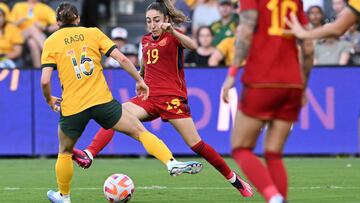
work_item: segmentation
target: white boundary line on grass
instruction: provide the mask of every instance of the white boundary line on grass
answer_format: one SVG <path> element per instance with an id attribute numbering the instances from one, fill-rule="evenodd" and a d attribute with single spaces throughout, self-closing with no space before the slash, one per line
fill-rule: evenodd
<path id="1" fill-rule="evenodd" d="M 227 190 L 234 189 L 231 187 L 175 187 L 159 186 L 153 185 L 155 186 L 140 186 L 136 187 L 136 190 Z M 291 187 L 288 189 L 295 190 L 311 190 L 328 189 L 335 190 L 340 189 L 338 190 L 345 189 L 345 190 L 352 189 L 360 189 L 360 187 L 343 187 L 331 185 L 332 186 L 320 186 L 300 187 Z M 36 188 L 32 188 L 12 187 L 3 187 L 5 188 L 0 188 L 0 191 L 7 191 L 28 190 L 46 190 L 51 189 L 51 187 L 47 188 L 40 187 Z M 72 188 L 72 190 L 102 190 L 102 188 L 95 188 L 90 187 L 86 188 Z"/>

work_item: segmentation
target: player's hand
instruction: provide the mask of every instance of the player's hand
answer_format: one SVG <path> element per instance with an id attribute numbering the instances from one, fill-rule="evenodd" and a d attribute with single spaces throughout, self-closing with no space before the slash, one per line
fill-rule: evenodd
<path id="1" fill-rule="evenodd" d="M 47 102 L 49 106 L 50 106 L 52 110 L 56 112 L 60 112 L 60 104 L 62 100 L 63 99 L 53 96 L 52 95 L 49 101 L 47 101 Z"/>
<path id="2" fill-rule="evenodd" d="M 139 96 L 142 100 L 146 100 L 148 98 L 149 94 L 149 88 L 142 79 L 141 81 L 136 82 L 136 92 L 138 98 Z"/>
<path id="3" fill-rule="evenodd" d="M 174 30 L 173 26 L 169 23 L 162 23 L 160 26 L 160 27 L 163 31 L 173 33 L 174 31 Z"/>
<path id="4" fill-rule="evenodd" d="M 235 78 L 232 76 L 227 76 L 227 77 L 224 82 L 222 88 L 222 98 L 225 103 L 229 103 L 229 90 L 233 87 L 235 82 Z"/>
<path id="5" fill-rule="evenodd" d="M 284 30 L 284 33 L 287 34 L 292 34 L 296 36 L 298 38 L 303 39 L 307 37 L 306 35 L 306 31 L 302 26 L 297 17 L 295 13 L 290 13 L 290 19 L 286 18 L 285 21 L 287 25 L 290 29 Z"/>

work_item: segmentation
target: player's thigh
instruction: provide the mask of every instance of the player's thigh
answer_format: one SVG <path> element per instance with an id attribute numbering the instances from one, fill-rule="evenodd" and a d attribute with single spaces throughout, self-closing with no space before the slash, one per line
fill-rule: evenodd
<path id="1" fill-rule="evenodd" d="M 141 98 L 137 97 L 132 97 L 127 103 L 126 101 L 126 105 L 128 103 L 134 104 L 131 107 L 132 109 L 128 109 L 131 113 L 134 109 L 136 112 L 136 116 L 142 121 L 150 121 L 155 119 L 159 117 L 159 112 L 155 105 L 156 101 L 157 103 L 158 97 L 150 97 L 146 100 L 142 100 Z"/>
<path id="2" fill-rule="evenodd" d="M 59 124 L 59 128 L 63 134 L 71 138 L 72 139 L 77 140 L 82 134 L 85 129 L 86 125 L 87 125 L 91 118 L 91 114 L 89 109 L 87 109 L 83 111 L 72 115 L 66 116 L 61 115 L 60 117 Z"/>
<path id="3" fill-rule="evenodd" d="M 150 116 L 145 109 L 138 105 L 132 102 L 127 102 L 122 104 L 123 108 L 130 112 L 137 118 L 142 121 L 142 120 L 146 120 L 150 118 Z"/>
<path id="4" fill-rule="evenodd" d="M 113 99 L 112 101 L 102 104 L 94 106 L 90 108 L 91 118 L 92 118 L 100 125 L 105 129 L 107 129 L 111 128 L 118 122 L 122 115 L 123 111 L 122 106 L 117 100 Z"/>
<path id="5" fill-rule="evenodd" d="M 265 143 L 264 148 L 265 146 L 265 151 L 276 152 L 280 153 L 281 152 L 282 152 L 289 134 L 291 130 L 292 126 L 292 122 L 283 120 L 274 120 L 269 123 L 265 139 Z"/>
<path id="6" fill-rule="evenodd" d="M 139 137 L 142 132 L 146 131 L 145 127 L 143 125 L 140 121 L 140 120 L 127 110 L 125 109 L 123 109 L 121 117 L 118 121 L 112 128 L 117 131 L 124 133 L 132 137 L 137 140 L 139 140 Z"/>
<path id="7" fill-rule="evenodd" d="M 238 110 L 235 117 L 235 121 L 231 137 L 231 144 L 233 149 L 238 147 L 251 148 L 255 147 L 257 139 L 263 127 L 265 122 L 259 119 L 252 117 L 246 115 L 239 110 Z"/>
<path id="8" fill-rule="evenodd" d="M 76 144 L 78 138 L 72 137 L 69 136 L 64 133 L 60 127 L 60 125 L 58 126 L 58 130 L 59 148 L 59 153 L 64 154 L 71 154 L 75 144 Z"/>
<path id="9" fill-rule="evenodd" d="M 184 118 L 170 119 L 169 121 L 182 137 L 184 139 L 188 146 L 192 147 L 193 146 L 199 142 L 201 141 L 201 139 L 198 133 L 192 118 L 190 117 L 186 118 Z"/>

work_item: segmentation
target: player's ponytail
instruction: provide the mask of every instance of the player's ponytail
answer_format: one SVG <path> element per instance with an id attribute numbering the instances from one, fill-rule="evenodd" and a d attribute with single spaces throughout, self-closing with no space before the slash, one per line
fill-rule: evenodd
<path id="1" fill-rule="evenodd" d="M 182 12 L 174 7 L 173 2 L 172 4 L 170 0 L 156 0 L 156 1 L 152 3 L 148 6 L 147 11 L 152 10 L 156 10 L 169 17 L 170 18 L 170 22 L 176 24 L 176 25 L 180 25 L 180 24 L 188 21 L 188 17 Z"/>
<path id="2" fill-rule="evenodd" d="M 56 10 L 57 20 L 58 21 L 62 22 L 64 24 L 70 24 L 74 22 L 79 16 L 77 8 L 69 2 L 62 2 L 58 7 Z"/>

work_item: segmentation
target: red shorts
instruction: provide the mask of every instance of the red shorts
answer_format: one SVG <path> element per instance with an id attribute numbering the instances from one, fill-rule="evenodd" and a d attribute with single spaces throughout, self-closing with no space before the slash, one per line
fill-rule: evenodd
<path id="1" fill-rule="evenodd" d="M 238 107 L 243 113 L 249 116 L 257 118 L 264 120 L 268 120 L 279 119 L 289 121 L 298 121 L 298 116 L 302 106 L 302 100 L 303 90 L 294 88 L 252 88 L 246 87 L 243 91 Z"/>
<path id="2" fill-rule="evenodd" d="M 151 117 L 149 120 L 152 120 L 161 117 L 162 120 L 166 121 L 170 119 L 188 118 L 191 117 L 190 110 L 187 99 L 181 98 L 182 97 L 170 96 L 153 96 L 144 101 L 137 97 L 134 97 L 129 101 L 143 108 Z"/>

